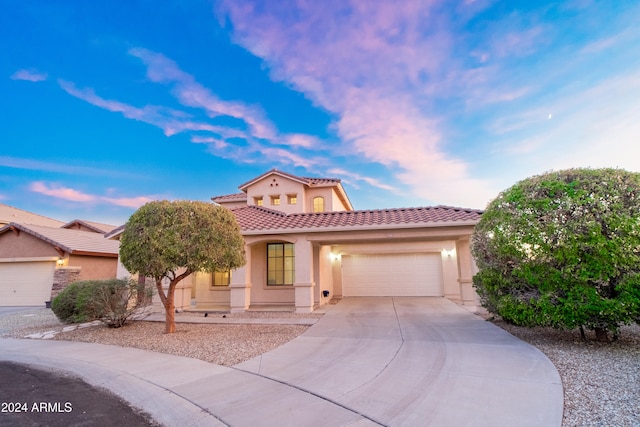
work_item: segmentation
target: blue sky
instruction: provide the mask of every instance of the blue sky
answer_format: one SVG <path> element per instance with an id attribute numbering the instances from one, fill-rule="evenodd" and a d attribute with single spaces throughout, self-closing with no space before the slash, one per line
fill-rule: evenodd
<path id="1" fill-rule="evenodd" d="M 241 184 L 274 167 L 301 176 L 340 177 L 356 210 L 441 204 L 479 208 L 520 179 L 547 171 L 575 167 L 617 167 L 640 172 L 640 1 L 426 1 L 223 1 L 33 1 L 0 0 L 0 202 L 63 220 L 78 218 L 120 224 L 139 206 L 152 199 L 209 200 L 211 196 L 234 193 Z"/>

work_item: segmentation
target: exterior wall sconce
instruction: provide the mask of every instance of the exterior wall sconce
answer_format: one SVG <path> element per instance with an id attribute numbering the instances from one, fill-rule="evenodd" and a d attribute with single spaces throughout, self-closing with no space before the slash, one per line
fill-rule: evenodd
<path id="1" fill-rule="evenodd" d="M 441 251 L 443 257 L 447 257 L 449 258 L 455 256 L 456 252 L 455 249 L 448 250 L 446 249 L 442 249 L 442 253 Z"/>
<path id="2" fill-rule="evenodd" d="M 340 254 L 330 253 L 329 257 L 332 262 L 335 261 L 339 261 L 341 259 L 341 255 Z"/>
<path id="3" fill-rule="evenodd" d="M 64 264 L 64 260 L 63 258 L 59 258 L 56 262 L 57 267 L 62 267 Z"/>

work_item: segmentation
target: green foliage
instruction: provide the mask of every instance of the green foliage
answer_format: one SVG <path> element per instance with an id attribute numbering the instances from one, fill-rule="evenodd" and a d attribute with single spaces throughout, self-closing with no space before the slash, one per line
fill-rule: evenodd
<path id="1" fill-rule="evenodd" d="M 191 274 L 198 271 L 212 272 L 232 270 L 245 265 L 244 241 L 234 215 L 225 208 L 210 203 L 187 201 L 155 201 L 143 206 L 131 216 L 121 237 L 120 260 L 129 271 L 155 280 L 159 296 L 165 308 L 166 322 L 165 333 L 175 332 L 174 306 L 174 294 L 177 283 Z M 164 278 L 169 279 L 169 286 L 165 293 L 161 283 Z"/>
<path id="2" fill-rule="evenodd" d="M 483 304 L 487 309 L 518 325 L 568 328 L 585 327 L 592 330 L 617 332 L 618 326 L 640 320 L 640 174 L 613 169 L 573 169 L 549 173 L 524 180 L 503 192 L 489 204 L 474 232 L 472 240 L 472 250 L 480 271 L 474 278 L 474 283 Z"/>
<path id="3" fill-rule="evenodd" d="M 240 267 L 245 264 L 244 251 L 244 242 L 238 225 L 232 213 L 225 208 L 204 202 L 184 201 L 156 201 L 144 205 L 130 217 L 121 238 L 120 257 L 123 264 L 129 271 L 158 279 L 166 277 L 173 279 L 179 269 L 184 269 L 191 273 L 198 271 L 224 271 Z"/>
<path id="4" fill-rule="evenodd" d="M 81 281 L 73 283 L 63 290 L 52 302 L 52 310 L 60 320 L 70 323 L 81 323 L 96 320 L 100 320 L 112 327 L 121 327 L 135 314 L 136 314 L 149 299 L 150 290 L 144 286 L 125 280 L 111 279 L 107 280 Z"/>
<path id="5" fill-rule="evenodd" d="M 71 323 L 75 323 L 84 321 L 84 316 L 82 318 L 79 310 L 76 305 L 77 296 L 82 287 L 82 282 L 77 282 L 69 285 L 59 294 L 52 300 L 51 308 L 55 315 L 62 321 Z"/>

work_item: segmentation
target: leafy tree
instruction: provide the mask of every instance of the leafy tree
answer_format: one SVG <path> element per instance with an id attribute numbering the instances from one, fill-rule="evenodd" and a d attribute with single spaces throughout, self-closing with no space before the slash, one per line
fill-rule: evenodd
<path id="1" fill-rule="evenodd" d="M 640 320 L 640 174 L 616 169 L 572 169 L 549 173 L 523 180 L 503 192 L 490 203 L 476 227 L 472 239 L 472 251 L 480 271 L 473 280 L 483 305 L 490 311 L 515 324 L 523 326 L 549 326 L 568 329 L 579 328 L 584 339 L 584 327 L 595 331 L 598 341 L 608 341 L 608 331 L 617 337 L 619 326 Z"/>
<path id="2" fill-rule="evenodd" d="M 122 263 L 130 272 L 153 278 L 160 298 L 164 306 L 166 314 L 165 333 L 173 333 L 175 329 L 175 311 L 174 296 L 176 284 L 196 271 L 210 272 L 232 270 L 245 264 L 244 249 L 244 242 L 234 215 L 225 208 L 204 202 L 184 201 L 154 201 L 143 206 L 130 217 L 121 238 L 120 255 Z M 166 295 L 161 284 L 164 279 L 169 279 L 169 285 Z"/>

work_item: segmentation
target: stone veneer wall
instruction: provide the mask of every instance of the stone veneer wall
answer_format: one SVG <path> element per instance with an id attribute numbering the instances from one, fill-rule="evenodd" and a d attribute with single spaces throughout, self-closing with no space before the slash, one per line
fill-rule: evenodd
<path id="1" fill-rule="evenodd" d="M 81 267 L 63 267 L 61 268 L 56 268 L 54 271 L 54 276 L 51 297 L 51 301 L 70 284 L 80 279 Z"/>

